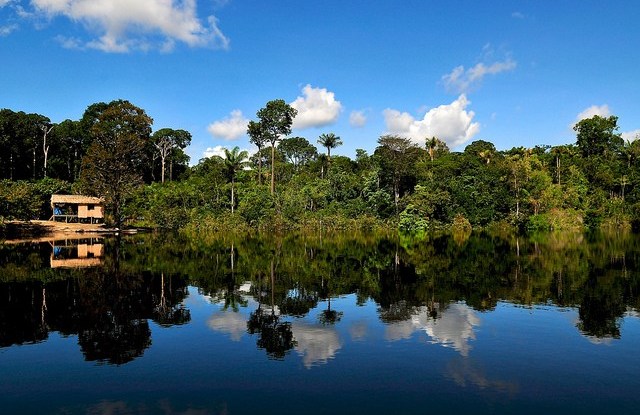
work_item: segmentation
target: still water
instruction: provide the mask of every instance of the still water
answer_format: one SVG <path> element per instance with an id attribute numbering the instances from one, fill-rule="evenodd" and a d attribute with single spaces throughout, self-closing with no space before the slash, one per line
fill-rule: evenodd
<path id="1" fill-rule="evenodd" d="M 640 404 L 640 239 L 633 235 L 602 236 L 554 235 L 530 239 L 473 234 L 456 238 L 445 236 L 415 242 L 372 236 L 257 238 L 188 238 L 172 235 L 138 235 L 121 241 L 97 238 L 0 244 L 0 412 L 5 413 L 103 414 L 386 413 L 636 413 Z"/>

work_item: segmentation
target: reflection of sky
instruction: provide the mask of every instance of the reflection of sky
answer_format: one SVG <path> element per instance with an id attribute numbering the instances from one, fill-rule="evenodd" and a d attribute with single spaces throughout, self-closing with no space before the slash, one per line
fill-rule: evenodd
<path id="1" fill-rule="evenodd" d="M 385 331 L 385 339 L 392 341 L 410 338 L 415 331 L 425 331 L 433 343 L 439 344 L 445 347 L 450 347 L 458 351 L 462 356 L 467 356 L 471 348 L 469 342 L 475 339 L 475 335 L 474 328 L 480 324 L 480 320 L 475 311 L 464 304 L 460 303 L 453 303 L 441 312 L 437 319 L 430 318 L 428 307 L 422 307 L 416 308 L 410 319 L 404 321 L 392 323 L 386 326 Z"/>
<path id="2" fill-rule="evenodd" d="M 328 360 L 333 358 L 342 345 L 340 338 L 337 331 L 334 327 L 327 327 L 319 325 L 311 324 L 300 321 L 294 321 L 292 325 L 292 329 L 294 337 L 297 342 L 296 350 L 302 356 L 305 367 L 309 368 L 315 365 L 327 363 Z"/>

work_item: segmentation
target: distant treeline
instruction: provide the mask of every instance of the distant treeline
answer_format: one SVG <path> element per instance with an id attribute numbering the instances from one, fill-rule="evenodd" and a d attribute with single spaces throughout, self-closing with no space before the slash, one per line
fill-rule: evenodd
<path id="1" fill-rule="evenodd" d="M 77 192 L 105 197 L 111 222 L 118 224 L 204 231 L 212 230 L 398 227 L 402 233 L 415 234 L 452 227 L 465 233 L 477 227 L 499 226 L 531 231 L 556 229 L 627 228 L 640 225 L 640 140 L 625 142 L 618 133 L 617 117 L 594 117 L 577 122 L 575 145 L 519 147 L 499 152 L 491 142 L 477 140 L 468 145 L 463 152 L 451 152 L 442 140 L 428 136 L 422 145 L 395 135 L 380 136 L 373 154 L 357 149 L 355 159 L 330 154 L 343 140 L 330 132 L 313 139 L 288 136 L 295 112 L 280 100 L 270 101 L 248 126 L 248 135 L 259 150 L 252 157 L 237 148 L 226 150 L 226 157 L 212 156 L 189 168 L 185 149 L 192 137 L 187 131 L 165 128 L 151 132 L 152 119 L 141 109 L 123 100 L 90 105 L 80 120 L 66 120 L 56 125 L 43 115 L 0 109 L 0 217 L 7 219 L 32 219 L 49 217 L 47 201 L 51 193 Z"/>

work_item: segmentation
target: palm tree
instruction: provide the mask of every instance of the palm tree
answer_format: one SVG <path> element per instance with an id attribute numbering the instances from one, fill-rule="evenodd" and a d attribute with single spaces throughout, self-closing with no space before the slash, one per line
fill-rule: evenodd
<path id="1" fill-rule="evenodd" d="M 248 153 L 246 150 L 240 151 L 239 147 L 237 146 L 230 151 L 226 148 L 224 149 L 225 155 L 225 166 L 227 170 L 231 177 L 231 212 L 234 213 L 235 197 L 234 199 L 235 177 L 238 171 L 242 169 L 247 165 Z"/>
<path id="2" fill-rule="evenodd" d="M 434 160 L 435 151 L 438 145 L 438 141 L 440 141 L 434 136 L 431 138 L 426 140 L 426 145 L 428 153 L 430 157 L 431 162 L 435 161 Z"/>
<path id="3" fill-rule="evenodd" d="M 326 134 L 319 135 L 318 143 L 327 148 L 327 156 L 329 162 L 330 160 L 330 152 L 332 148 L 335 148 L 343 144 L 341 138 L 333 133 Z"/>

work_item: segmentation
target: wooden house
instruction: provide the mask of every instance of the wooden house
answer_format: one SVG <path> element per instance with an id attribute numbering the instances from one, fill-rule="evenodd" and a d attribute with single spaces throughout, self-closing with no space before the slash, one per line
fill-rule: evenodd
<path id="1" fill-rule="evenodd" d="M 100 223 L 104 222 L 104 202 L 102 198 L 78 195 L 52 195 L 51 200 L 51 206 L 53 214 L 50 220 L 55 221 L 61 221 L 75 223 Z"/>

